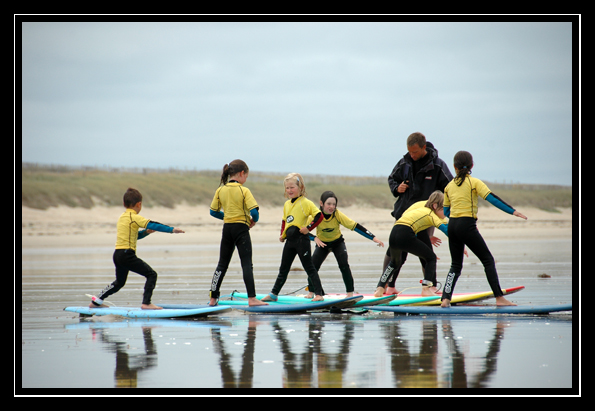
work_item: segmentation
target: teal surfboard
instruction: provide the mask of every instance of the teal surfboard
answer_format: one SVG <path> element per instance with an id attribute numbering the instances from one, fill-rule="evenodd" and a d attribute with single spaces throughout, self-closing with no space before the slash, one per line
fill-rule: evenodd
<path id="1" fill-rule="evenodd" d="M 328 310 L 332 308 L 338 308 L 338 309 L 350 307 L 363 298 L 361 295 L 353 297 L 337 300 L 338 299 L 315 302 L 304 299 L 301 304 L 279 303 L 272 302 L 267 305 L 250 307 L 247 301 L 235 300 L 220 300 L 217 305 L 229 308 L 233 308 L 247 312 L 260 313 L 299 313 L 322 310 Z M 164 304 L 162 308 L 179 308 L 190 309 L 197 306 L 191 305 L 170 305 Z"/>
<path id="2" fill-rule="evenodd" d="M 382 306 L 370 307 L 370 310 L 392 312 L 396 314 L 410 314 L 433 315 L 466 315 L 489 314 L 547 314 L 553 312 L 572 311 L 572 304 L 561 304 L 557 305 L 531 305 L 509 306 L 497 306 L 493 305 L 487 306 L 475 305 L 461 306 L 461 305 L 444 308 L 437 306 Z"/>
<path id="3" fill-rule="evenodd" d="M 115 315 L 130 318 L 169 318 L 188 317 L 205 316 L 217 314 L 230 310 L 231 307 L 220 306 L 212 307 L 205 305 L 198 305 L 191 309 L 175 309 L 149 310 L 144 310 L 139 307 L 105 307 L 101 308 L 77 307 L 66 307 L 63 311 L 78 313 L 82 315 L 93 316 Z"/>

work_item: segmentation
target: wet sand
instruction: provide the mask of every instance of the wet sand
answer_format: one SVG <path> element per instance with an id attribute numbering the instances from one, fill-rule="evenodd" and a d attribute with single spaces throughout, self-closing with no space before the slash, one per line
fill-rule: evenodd
<path id="1" fill-rule="evenodd" d="M 213 394 L 200 389 L 226 387 L 272 389 L 281 388 L 500 388 L 549 389 L 548 393 L 574 388 L 572 313 L 538 317 L 442 318 L 396 317 L 382 312 L 359 315 L 312 314 L 295 316 L 255 316 L 233 311 L 218 317 L 189 321 L 142 322 L 116 318 L 83 320 L 62 310 L 65 306 L 89 304 L 84 294 L 95 294 L 113 280 L 114 227 L 122 208 L 71 209 L 63 206 L 45 211 L 22 209 L 22 388 L 32 389 L 112 388 L 116 387 L 196 389 L 192 394 Z M 496 259 L 502 287 L 523 285 L 527 288 L 509 298 L 519 304 L 553 304 L 573 302 L 573 282 L 579 279 L 572 267 L 572 212 L 551 213 L 530 209 L 519 210 L 530 218 L 526 222 L 492 208 L 480 208 L 479 228 Z M 184 229 L 187 233 L 175 235 L 155 233 L 139 242 L 138 254 L 160 274 L 153 302 L 204 304 L 218 256 L 221 222 L 209 216 L 208 207 L 179 206 L 174 209 L 146 208 L 140 214 L 148 218 Z M 263 208 L 260 221 L 251 231 L 257 292 L 268 292 L 276 277 L 283 245 L 278 240 L 281 210 Z M 355 233 L 343 230 L 358 292 L 372 292 L 380 274 L 384 250 Z M 389 210 L 352 207 L 340 209 L 386 242 L 393 222 Z M 481 264 L 472 255 L 466 262 L 456 292 L 488 290 Z M 140 304 L 144 279 L 132 273 L 125 288 L 111 298 L 112 303 L 123 306 Z M 396 286 L 410 294 L 419 291 L 419 262 L 411 258 L 403 269 Z M 327 293 L 345 291 L 334 259 L 329 255 L 320 272 Z M 244 291 L 238 259 L 235 255 L 221 292 Z M 297 263 L 283 291 L 288 293 L 305 285 L 305 275 Z M 450 260 L 446 238 L 441 246 L 435 249 L 438 256 L 439 281 L 446 273 Z"/>

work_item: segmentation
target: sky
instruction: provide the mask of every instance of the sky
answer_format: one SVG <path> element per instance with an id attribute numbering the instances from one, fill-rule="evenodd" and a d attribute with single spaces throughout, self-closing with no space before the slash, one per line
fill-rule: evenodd
<path id="1" fill-rule="evenodd" d="M 246 161 L 251 171 L 265 172 L 387 177 L 406 151 L 406 138 L 415 131 L 423 132 L 452 170 L 454 154 L 461 149 L 472 153 L 475 164 L 473 175 L 487 182 L 572 185 L 573 135 L 573 74 L 572 22 L 208 22 L 21 22 L 15 23 L 16 97 L 18 106 L 18 81 L 22 81 L 21 130 L 16 122 L 15 141 L 21 132 L 22 162 L 79 166 L 221 170 L 223 165 L 237 158 Z M 18 57 L 22 58 L 22 77 L 18 77 Z"/>

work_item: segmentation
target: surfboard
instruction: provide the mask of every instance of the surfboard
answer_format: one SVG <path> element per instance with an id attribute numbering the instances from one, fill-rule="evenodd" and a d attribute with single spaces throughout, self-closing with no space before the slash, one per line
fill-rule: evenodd
<path id="1" fill-rule="evenodd" d="M 365 296 L 362 300 L 355 305 L 355 307 L 371 306 L 378 305 L 387 305 L 394 306 L 416 304 L 420 303 L 424 303 L 439 300 L 441 296 L 411 296 L 395 295 L 389 296 L 387 295 L 382 297 Z M 345 296 L 341 294 L 331 294 L 329 295 L 325 295 L 324 298 L 344 298 Z M 387 297 L 396 297 L 390 300 L 383 300 Z"/>
<path id="2" fill-rule="evenodd" d="M 111 307 L 95 308 L 83 307 L 66 307 L 63 311 L 78 313 L 82 315 L 93 316 L 115 315 L 130 318 L 169 318 L 188 317 L 205 316 L 217 314 L 230 310 L 231 307 L 218 306 L 212 307 L 205 305 L 198 305 L 191 309 L 175 309 L 149 310 L 144 310 L 139 307 Z"/>
<path id="3" fill-rule="evenodd" d="M 562 304 L 558 305 L 531 305 L 511 306 L 477 305 L 453 306 L 446 308 L 431 306 L 399 306 L 401 307 L 382 306 L 370 307 L 370 310 L 392 312 L 396 314 L 444 315 L 466 315 L 489 314 L 547 314 L 553 312 L 568 311 L 572 311 L 572 304 Z"/>
<path id="4" fill-rule="evenodd" d="M 219 301 L 219 304 L 223 304 L 226 302 L 231 302 L 231 307 L 248 312 L 257 313 L 295 313 L 335 309 L 339 309 L 351 307 L 363 298 L 363 296 L 355 296 L 350 298 L 319 301 L 315 302 L 304 299 L 302 303 L 269 303 L 269 305 L 263 306 L 250 306 L 246 304 L 236 304 L 237 301 L 235 302 L 229 300 Z"/>
<path id="5" fill-rule="evenodd" d="M 474 302 L 480 301 L 494 297 L 493 293 L 490 289 L 490 291 L 459 293 L 454 294 L 450 304 Z M 441 305 L 440 296 L 438 298 L 410 303 L 408 304 L 417 305 Z M 399 299 L 419 298 L 423 296 L 419 294 L 399 294 L 397 299 L 388 304 L 391 305 L 399 305 L 393 303 L 399 301 Z M 519 286 L 503 289 L 502 290 L 504 295 L 509 295 L 523 290 L 526 286 Z M 374 294 L 363 294 L 367 296 L 371 296 Z M 440 295 L 441 293 L 436 293 Z"/>
<path id="6" fill-rule="evenodd" d="M 383 304 L 397 305 L 408 304 L 419 302 L 425 302 L 439 300 L 440 297 L 421 297 L 423 296 L 400 299 L 400 296 L 392 295 L 388 295 L 380 297 L 375 297 L 372 295 L 357 294 L 363 298 L 352 306 L 357 307 L 371 306 Z M 305 302 L 312 300 L 299 295 L 297 296 L 278 296 L 278 299 L 276 303 L 285 304 L 302 304 Z M 324 296 L 324 300 L 340 300 L 348 298 L 345 294 L 328 294 Z M 245 293 L 235 292 L 229 295 L 233 298 L 240 298 L 247 299 L 247 294 Z M 257 294 L 256 298 L 260 300 L 268 294 Z"/>

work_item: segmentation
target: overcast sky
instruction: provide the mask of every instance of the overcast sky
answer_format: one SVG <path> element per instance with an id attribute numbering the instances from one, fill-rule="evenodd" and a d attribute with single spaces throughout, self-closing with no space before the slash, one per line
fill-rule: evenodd
<path id="1" fill-rule="evenodd" d="M 453 155 L 459 150 L 471 151 L 475 161 L 474 176 L 487 181 L 572 185 L 572 123 L 572 26 L 571 22 L 494 23 L 342 23 L 233 23 L 23 22 L 22 27 L 22 161 L 49 164 L 196 169 L 217 169 L 236 158 L 245 160 L 252 171 L 313 174 L 387 176 L 406 151 L 406 137 L 419 130 L 437 147 L 440 156 L 452 168 Z"/>

